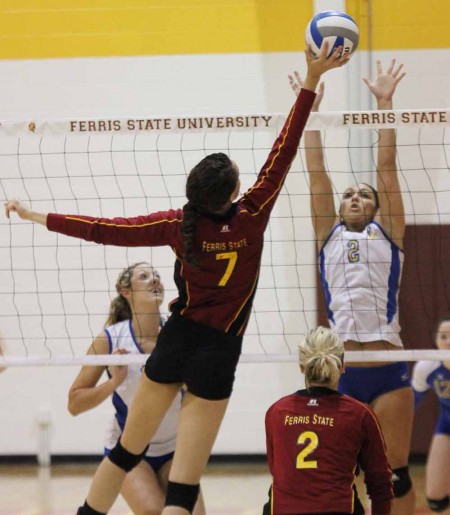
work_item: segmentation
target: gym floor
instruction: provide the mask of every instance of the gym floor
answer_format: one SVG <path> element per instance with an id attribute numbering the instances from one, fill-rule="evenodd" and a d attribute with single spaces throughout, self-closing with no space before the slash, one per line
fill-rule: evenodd
<path id="1" fill-rule="evenodd" d="M 97 465 L 96 463 L 55 463 L 48 467 L 40 467 L 36 465 L 7 463 L 0 463 L 0 515 L 74 515 L 77 506 L 83 502 Z M 215 461 L 209 464 L 202 481 L 202 486 L 208 515 L 260 515 L 267 498 L 267 493 L 271 479 L 267 466 L 261 459 L 254 462 L 227 462 Z M 416 463 L 411 466 L 411 472 L 416 489 L 417 501 L 416 514 L 429 514 L 424 493 L 424 463 Z M 119 498 L 110 513 L 112 515 L 133 515 L 123 500 Z"/>

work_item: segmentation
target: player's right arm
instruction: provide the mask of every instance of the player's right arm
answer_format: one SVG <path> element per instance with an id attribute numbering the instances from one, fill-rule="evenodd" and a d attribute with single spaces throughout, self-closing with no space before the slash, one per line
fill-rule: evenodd
<path id="1" fill-rule="evenodd" d="M 129 218 L 99 218 L 81 215 L 63 215 L 51 213 L 39 213 L 27 208 L 23 203 L 17 200 L 12 200 L 5 203 L 6 215 L 9 219 L 12 212 L 16 212 L 20 218 L 44 225 L 51 231 L 86 240 L 107 245 L 126 246 L 158 246 L 165 245 L 176 246 L 178 231 L 181 221 L 181 211 L 170 210 L 158 212 L 148 215 Z"/>
<path id="2" fill-rule="evenodd" d="M 115 390 L 124 380 L 127 374 L 127 365 L 110 367 L 110 376 L 105 382 L 98 384 L 102 375 L 105 370 L 105 366 L 83 366 L 77 377 L 75 379 L 69 391 L 68 398 L 68 410 L 74 416 L 89 410 L 99 405 L 106 399 L 110 397 Z M 88 350 L 87 355 L 110 355 L 110 349 L 108 339 L 104 332 L 96 337 Z M 125 351 L 117 351 L 112 354 L 121 354 L 126 353 Z"/>
<path id="3" fill-rule="evenodd" d="M 337 215 L 334 203 L 333 190 L 332 184 L 326 169 L 321 134 L 319 130 L 311 131 L 307 130 L 304 135 L 306 162 L 309 179 L 309 185 L 311 194 L 310 199 L 310 206 L 313 226 L 319 249 L 328 236 L 337 220 Z M 291 75 L 289 75 L 289 82 L 295 94 L 299 92 L 304 83 L 298 72 L 296 71 Z M 318 112 L 324 93 L 324 84 L 322 81 L 319 86 L 318 92 L 312 108 L 312 112 Z"/>
<path id="4" fill-rule="evenodd" d="M 32 210 L 28 208 L 20 201 L 16 199 L 13 199 L 5 202 L 5 213 L 7 218 L 10 219 L 10 214 L 13 212 L 17 213 L 17 214 L 21 219 L 31 221 L 43 225 L 47 224 L 47 213 L 39 213 Z"/>

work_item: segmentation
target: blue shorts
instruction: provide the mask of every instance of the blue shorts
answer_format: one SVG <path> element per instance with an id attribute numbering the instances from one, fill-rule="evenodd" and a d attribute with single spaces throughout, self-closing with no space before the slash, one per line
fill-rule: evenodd
<path id="1" fill-rule="evenodd" d="M 149 456 L 144 456 L 144 461 L 149 464 L 156 474 L 157 474 L 161 467 L 167 462 L 173 458 L 175 452 L 173 452 L 160 456 L 153 457 Z M 104 450 L 104 456 L 108 456 L 111 450 L 106 448 Z"/>
<path id="2" fill-rule="evenodd" d="M 434 434 L 441 434 L 450 435 L 450 407 L 441 404 L 440 407 L 439 417 L 437 423 Z"/>
<path id="3" fill-rule="evenodd" d="M 382 395 L 391 391 L 410 386 L 408 366 L 406 362 L 398 362 L 396 363 L 374 367 L 358 367 L 346 366 L 344 374 L 341 376 L 338 388 L 339 392 L 350 396 L 365 403 L 370 404 L 376 399 Z"/>

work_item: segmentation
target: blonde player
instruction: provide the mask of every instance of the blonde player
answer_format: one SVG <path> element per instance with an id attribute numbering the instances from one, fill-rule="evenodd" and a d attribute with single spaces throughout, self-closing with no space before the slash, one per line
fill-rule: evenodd
<path id="1" fill-rule="evenodd" d="M 119 275 L 116 282 L 117 296 L 111 301 L 109 316 L 104 329 L 93 341 L 88 351 L 88 355 L 127 354 L 152 354 L 162 323 L 160 307 L 164 299 L 164 288 L 159 273 L 147 262 L 138 262 L 124 269 Z M 151 441 L 143 459 L 126 477 L 121 490 L 121 494 L 135 515 L 159 515 L 163 509 L 168 483 L 168 479 L 175 449 L 178 419 L 181 408 L 183 395 L 181 389 L 166 414 Z M 111 418 L 106 436 L 104 456 L 108 456 L 119 440 L 126 422 L 129 407 L 136 392 L 141 374 L 142 365 L 137 363 L 124 366 L 112 366 L 107 368 L 107 381 L 99 382 L 106 368 L 102 366 L 84 366 L 76 377 L 69 391 L 68 409 L 72 415 L 77 415 L 95 407 L 111 397 L 115 412 Z M 206 510 L 200 493 L 194 511 L 194 515 L 204 515 Z"/>

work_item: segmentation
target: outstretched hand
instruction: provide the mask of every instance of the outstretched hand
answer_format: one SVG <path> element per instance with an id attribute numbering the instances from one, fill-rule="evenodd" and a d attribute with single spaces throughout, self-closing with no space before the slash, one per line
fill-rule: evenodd
<path id="1" fill-rule="evenodd" d="M 30 210 L 23 204 L 18 200 L 16 199 L 12 199 L 14 200 L 6 201 L 5 204 L 5 213 L 7 218 L 9 219 L 10 217 L 11 212 L 16 212 L 21 219 L 27 219 L 30 212 Z"/>
<path id="2" fill-rule="evenodd" d="M 401 73 L 403 66 L 403 64 L 396 66 L 396 60 L 393 58 L 386 72 L 383 72 L 381 61 L 377 60 L 377 78 L 373 82 L 366 78 L 363 78 L 363 80 L 378 101 L 391 101 L 394 93 L 398 84 L 406 74 L 405 72 Z"/>
<path id="3" fill-rule="evenodd" d="M 328 70 L 340 67 L 344 65 L 350 60 L 351 54 L 343 52 L 343 47 L 339 45 L 328 57 L 329 47 L 329 42 L 325 41 L 322 46 L 320 52 L 317 56 L 314 55 L 310 46 L 308 44 L 305 50 L 305 54 L 309 73 L 320 76 Z"/>
<path id="4" fill-rule="evenodd" d="M 44 225 L 48 224 L 47 223 L 47 213 L 39 213 L 32 210 L 25 206 L 23 203 L 16 199 L 5 201 L 5 213 L 7 218 L 9 219 L 12 212 L 16 212 L 21 219 L 27 220 Z"/>
<path id="5" fill-rule="evenodd" d="M 328 58 L 329 43 L 325 41 L 318 56 L 313 55 L 310 45 L 306 46 L 305 53 L 308 71 L 302 87 L 311 91 L 315 91 L 322 74 L 332 69 L 340 67 L 346 64 L 350 58 L 350 54 L 344 54 L 342 46 L 336 48 Z"/>

